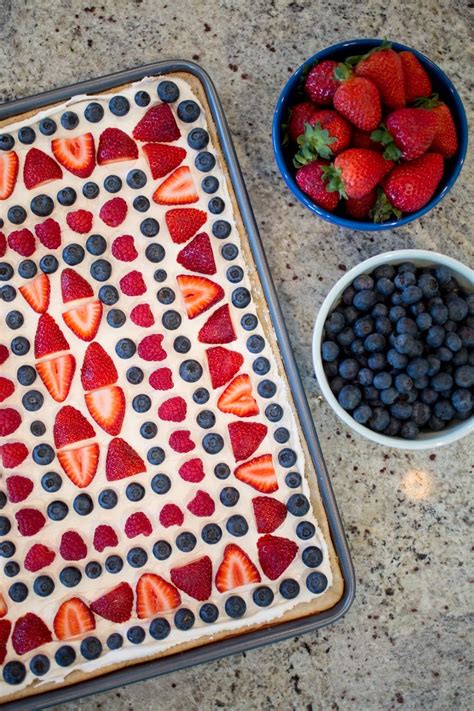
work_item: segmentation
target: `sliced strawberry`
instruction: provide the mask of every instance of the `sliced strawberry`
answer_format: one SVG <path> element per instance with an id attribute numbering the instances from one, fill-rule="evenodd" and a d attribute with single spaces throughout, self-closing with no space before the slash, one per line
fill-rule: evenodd
<path id="1" fill-rule="evenodd" d="M 134 538 L 140 535 L 148 536 L 152 534 L 153 528 L 150 519 L 142 512 L 135 512 L 128 517 L 125 523 L 124 530 L 128 539 Z"/>
<path id="2" fill-rule="evenodd" d="M 147 158 L 153 179 L 157 179 L 163 177 L 179 166 L 186 156 L 186 151 L 184 148 L 156 143 L 150 143 L 143 146 L 143 150 Z"/>
<path id="3" fill-rule="evenodd" d="M 118 539 L 117 535 L 115 531 L 111 526 L 107 525 L 99 525 L 95 530 L 93 540 L 93 545 L 95 549 L 99 552 L 103 552 L 104 549 L 108 547 L 114 547 L 118 545 Z"/>
<path id="4" fill-rule="evenodd" d="M 204 225 L 207 220 L 207 213 L 201 210 L 194 208 L 176 208 L 166 211 L 165 219 L 171 238 L 174 243 L 180 244 L 187 241 Z"/>
<path id="5" fill-rule="evenodd" d="M 17 180 L 19 163 L 17 154 L 13 151 L 0 154 L 0 200 L 4 200 L 10 197 L 14 190 Z"/>
<path id="6" fill-rule="evenodd" d="M 199 200 L 199 196 L 196 190 L 190 169 L 186 166 L 182 166 L 177 169 L 158 186 L 153 194 L 153 198 L 154 202 L 164 205 L 180 205 L 194 203 Z"/>
<path id="7" fill-rule="evenodd" d="M 110 621 L 118 623 L 125 622 L 131 618 L 134 595 L 131 587 L 127 582 L 122 582 L 110 591 L 93 602 L 90 607 L 93 612 Z"/>
<path id="8" fill-rule="evenodd" d="M 272 457 L 269 453 L 252 459 L 240 465 L 235 469 L 234 474 L 237 479 L 251 486 L 255 489 L 263 493 L 270 493 L 274 492 L 279 488 L 276 473 L 273 464 Z"/>
<path id="9" fill-rule="evenodd" d="M 122 277 L 119 281 L 119 285 L 122 293 L 128 296 L 138 296 L 142 295 L 147 291 L 147 287 L 142 275 L 139 271 L 133 270 Z"/>
<path id="10" fill-rule="evenodd" d="M 50 314 L 44 313 L 39 318 L 34 342 L 35 358 L 41 358 L 50 354 L 70 349 L 69 345 L 56 322 Z"/>
<path id="11" fill-rule="evenodd" d="M 90 176 L 94 169 L 95 165 L 95 151 L 94 138 L 91 132 L 71 138 L 67 138 L 53 139 L 51 145 L 53 153 L 57 161 L 70 172 L 81 178 L 86 178 Z"/>
<path id="12" fill-rule="evenodd" d="M 109 434 L 115 436 L 120 433 L 125 413 L 126 402 L 122 388 L 116 385 L 111 385 L 85 394 L 85 401 L 90 414 L 98 425 Z"/>
<path id="13" fill-rule="evenodd" d="M 12 395 L 15 390 L 15 385 L 10 379 L 0 376 L 0 403 L 7 399 Z"/>
<path id="14" fill-rule="evenodd" d="M 79 597 L 74 597 L 61 604 L 55 616 L 53 624 L 54 632 L 57 639 L 62 640 L 75 638 L 95 629 L 95 621 L 94 616 L 88 606 Z"/>
<path id="15" fill-rule="evenodd" d="M 252 391 L 251 381 L 248 375 L 243 374 L 235 378 L 221 395 L 217 403 L 218 408 L 223 412 L 233 414 L 240 417 L 248 417 L 256 415 L 260 412 L 257 402 L 253 396 Z"/>
<path id="16" fill-rule="evenodd" d="M 27 257 L 32 256 L 36 249 L 35 237 L 28 228 L 24 228 L 11 232 L 8 236 L 8 246 L 14 251 L 22 256 Z"/>
<path id="17" fill-rule="evenodd" d="M 294 559 L 298 551 L 298 546 L 292 541 L 283 537 L 273 536 L 268 534 L 261 537 L 257 543 L 259 561 L 263 571 L 270 580 L 276 580 L 284 572 Z"/>
<path id="18" fill-rule="evenodd" d="M 182 464 L 178 471 L 179 474 L 182 479 L 189 482 L 196 483 L 200 482 L 205 477 L 205 473 L 203 467 L 203 461 L 199 458 L 193 458 Z"/>
<path id="19" fill-rule="evenodd" d="M 224 297 L 224 291 L 221 286 L 210 280 L 205 277 L 192 275 L 178 275 L 176 278 L 183 297 L 188 317 L 192 319 L 196 317 L 210 308 Z"/>
<path id="20" fill-rule="evenodd" d="M 34 228 L 36 235 L 41 243 L 48 249 L 57 249 L 61 244 L 61 228 L 58 222 L 52 218 L 48 218 L 42 223 L 36 224 Z"/>
<path id="21" fill-rule="evenodd" d="M 195 496 L 187 505 L 188 510 L 197 517 L 207 517 L 212 516 L 215 510 L 215 504 L 211 496 L 206 491 L 198 490 Z"/>
<path id="22" fill-rule="evenodd" d="M 149 383 L 153 389 L 163 391 L 168 390 L 173 388 L 172 371 L 168 368 L 164 367 L 156 370 L 149 376 Z"/>
<path id="23" fill-rule="evenodd" d="M 161 103 L 150 108 L 139 122 L 134 129 L 132 134 L 135 139 L 140 141 L 155 142 L 171 142 L 177 140 L 181 134 L 169 105 L 165 103 Z"/>
<path id="24" fill-rule="evenodd" d="M 34 311 L 38 313 L 45 313 L 49 307 L 50 299 L 50 282 L 48 276 L 44 273 L 42 273 L 32 280 L 20 287 L 19 290 L 22 295 Z"/>
<path id="25" fill-rule="evenodd" d="M 209 236 L 205 233 L 200 233 L 193 238 L 177 255 L 177 262 L 187 269 L 202 274 L 212 275 L 216 273 L 216 266 Z"/>
<path id="26" fill-rule="evenodd" d="M 208 361 L 208 365 L 211 378 L 211 384 L 214 389 L 226 384 L 236 375 L 242 365 L 244 360 L 242 355 L 238 352 L 227 349 L 220 346 L 216 346 L 207 349 L 206 353 Z"/>
<path id="27" fill-rule="evenodd" d="M 117 128 L 106 128 L 100 136 L 96 162 L 100 165 L 104 165 L 116 162 L 134 160 L 138 158 L 138 149 L 136 144 L 131 137 L 121 130 Z"/>
<path id="28" fill-rule="evenodd" d="M 21 502 L 28 498 L 32 491 L 34 486 L 32 481 L 26 477 L 19 475 L 14 475 L 7 477 L 6 482 L 8 498 L 10 502 L 15 503 Z"/>
<path id="29" fill-rule="evenodd" d="M 8 607 L 4 597 L 0 592 L 0 618 L 4 618 L 8 611 Z M 5 635 L 5 631 L 0 628 L 0 646 L 5 644 L 3 638 Z M 0 659 L 0 665 L 3 661 L 3 659 Z M 7 640 L 9 635 L 9 631 L 8 630 Z"/>
<path id="30" fill-rule="evenodd" d="M 7 655 L 7 643 L 10 635 L 11 627 L 11 623 L 9 620 L 1 619 L 0 622 L 0 664 L 4 664 L 3 663 Z M 1 604 L 1 609 L 5 610 L 2 616 L 6 614 L 7 610 L 5 601 L 2 595 L 1 597 L 3 602 Z"/>
<path id="31" fill-rule="evenodd" d="M 99 328 L 103 310 L 102 301 L 96 300 L 89 303 L 67 311 L 62 314 L 63 319 L 66 324 L 79 339 L 86 341 L 92 341 L 96 335 Z"/>
<path id="32" fill-rule="evenodd" d="M 171 448 L 175 451 L 179 453 L 186 453 L 195 449 L 195 444 L 189 435 L 191 434 L 189 430 L 175 430 L 170 436 L 168 441 Z"/>
<path id="33" fill-rule="evenodd" d="M 87 557 L 87 547 L 84 541 L 77 531 L 67 531 L 62 534 L 60 544 L 60 553 L 64 560 L 73 561 L 81 560 Z"/>
<path id="34" fill-rule="evenodd" d="M 4 233 L 0 231 L 0 257 L 2 257 L 5 255 L 7 247 L 7 241 Z M 1 160 L 1 155 L 0 158 Z"/>
<path id="35" fill-rule="evenodd" d="M 181 510 L 177 505 L 173 504 L 165 504 L 161 510 L 159 516 L 159 520 L 161 525 L 165 528 L 167 528 L 175 525 L 180 526 L 183 524 L 184 518 L 183 512 Z"/>
<path id="36" fill-rule="evenodd" d="M 233 327 L 228 304 L 225 304 L 214 311 L 200 330 L 198 336 L 198 340 L 203 343 L 212 344 L 225 344 L 234 341 L 237 337 Z"/>
<path id="37" fill-rule="evenodd" d="M 228 427 L 233 453 L 236 461 L 248 459 L 258 448 L 265 437 L 268 430 L 267 426 L 261 423 L 237 421 L 229 424 Z"/>
<path id="38" fill-rule="evenodd" d="M 15 513 L 15 517 L 17 521 L 18 529 L 22 536 L 34 536 L 42 529 L 46 522 L 44 515 L 39 510 L 32 508 L 23 508 Z"/>
<path id="39" fill-rule="evenodd" d="M 146 361 L 159 361 L 164 360 L 167 356 L 167 352 L 162 348 L 163 335 L 159 334 L 154 334 L 152 335 L 146 336 L 139 342 L 137 350 L 139 357 Z"/>
<path id="40" fill-rule="evenodd" d="M 85 278 L 72 268 L 65 268 L 61 274 L 61 290 L 63 303 L 65 303 L 79 299 L 93 297 L 94 293 L 92 288 Z"/>
<path id="41" fill-rule="evenodd" d="M 68 477 L 78 488 L 86 488 L 94 478 L 96 473 L 99 459 L 99 444 L 93 443 L 73 450 L 61 451 L 57 453 L 58 459 L 61 466 Z"/>
<path id="42" fill-rule="evenodd" d="M 274 498 L 266 496 L 257 496 L 252 499 L 252 502 L 258 533 L 272 533 L 283 523 L 287 515 L 287 507 L 281 502 Z"/>
<path id="43" fill-rule="evenodd" d="M 122 197 L 115 197 L 105 203 L 101 208 L 99 214 L 100 217 L 105 224 L 111 227 L 117 227 L 125 220 L 128 210 L 127 202 Z"/>
<path id="44" fill-rule="evenodd" d="M 160 405 L 158 409 L 158 416 L 165 421 L 180 422 L 184 420 L 186 416 L 187 407 L 186 402 L 180 395 L 167 400 Z"/>
<path id="45" fill-rule="evenodd" d="M 112 481 L 118 480 L 141 473 L 146 471 L 146 466 L 144 461 L 130 445 L 121 438 L 116 438 L 111 440 L 108 447 L 105 467 L 107 480 Z"/>
<path id="46" fill-rule="evenodd" d="M 178 607 L 181 603 L 181 597 L 177 589 L 171 584 L 158 575 L 150 573 L 146 573 L 141 575 L 138 581 L 136 591 L 136 610 L 138 619 L 146 619 L 152 617 L 158 613 L 172 610 Z"/>
<path id="47" fill-rule="evenodd" d="M 94 437 L 95 433 L 94 429 L 79 410 L 69 405 L 65 405 L 57 412 L 54 423 L 53 432 L 55 447 L 59 449 L 71 444 Z"/>
<path id="48" fill-rule="evenodd" d="M 149 304 L 138 304 L 131 310 L 130 314 L 130 318 L 133 323 L 139 326 L 144 328 L 148 328 L 155 324 L 155 320 Z"/>
<path id="49" fill-rule="evenodd" d="M 9 350 L 5 345 L 1 344 L 0 345 L 0 365 L 2 364 L 8 359 L 9 355 Z"/>
<path id="50" fill-rule="evenodd" d="M 258 570 L 245 552 L 237 544 L 230 544 L 225 547 L 223 559 L 218 569 L 215 580 L 216 586 L 219 592 L 224 593 L 242 586 L 260 582 L 261 578 Z"/>
<path id="51" fill-rule="evenodd" d="M 138 257 L 138 253 L 135 247 L 133 235 L 122 235 L 116 238 L 115 238 L 112 244 L 112 254 L 118 261 L 129 262 L 133 261 Z"/>
<path id="52" fill-rule="evenodd" d="M 83 387 L 86 391 L 99 388 L 116 383 L 118 379 L 118 374 L 114 362 L 110 356 L 99 343 L 94 342 L 89 345 L 86 350 L 81 371 L 81 382 Z"/>
<path id="53" fill-rule="evenodd" d="M 171 569 L 171 579 L 174 585 L 191 597 L 200 601 L 204 601 L 210 597 L 212 588 L 212 564 L 211 560 L 208 556 L 204 556 L 186 565 Z"/>
<path id="54" fill-rule="evenodd" d="M 76 362 L 73 354 L 67 354 L 48 360 L 36 364 L 36 369 L 43 383 L 55 401 L 62 402 L 66 399 L 69 393 L 76 366 Z"/>
<path id="55" fill-rule="evenodd" d="M 73 231 L 79 234 L 86 234 L 92 229 L 93 219 L 93 215 L 90 211 L 83 209 L 79 209 L 77 210 L 68 212 L 66 216 L 66 221 L 69 228 Z"/>
<path id="56" fill-rule="evenodd" d="M 36 148 L 30 148 L 26 155 L 23 170 L 23 176 L 25 187 L 29 190 L 57 179 L 61 179 L 63 174 L 59 165 L 48 155 L 42 151 Z"/>
<path id="57" fill-rule="evenodd" d="M 18 442 L 8 442 L 0 446 L 0 458 L 5 469 L 12 469 L 17 467 L 25 460 L 28 455 L 28 449 L 25 444 Z"/>
<path id="58" fill-rule="evenodd" d="M 20 425 L 22 421 L 21 415 L 13 408 L 2 408 L 0 411 L 0 437 L 5 437 L 11 434 L 17 430 Z"/>
<path id="59" fill-rule="evenodd" d="M 33 613 L 29 612 L 16 620 L 13 630 L 12 637 L 12 645 L 17 655 L 22 655 L 34 649 L 52 641 L 52 636 L 50 631 L 42 619 Z"/>
<path id="60" fill-rule="evenodd" d="M 36 572 L 48 566 L 52 563 L 56 556 L 55 552 L 44 545 L 40 544 L 34 544 L 29 550 L 25 556 L 24 565 L 25 569 L 31 572 Z"/>

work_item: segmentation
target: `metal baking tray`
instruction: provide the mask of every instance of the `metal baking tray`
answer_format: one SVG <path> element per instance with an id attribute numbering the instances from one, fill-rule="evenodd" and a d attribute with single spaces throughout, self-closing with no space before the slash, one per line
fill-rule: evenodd
<path id="1" fill-rule="evenodd" d="M 178 72 L 189 72 L 202 83 L 216 126 L 219 139 L 265 296 L 302 429 L 317 476 L 320 493 L 344 581 L 343 596 L 334 607 L 325 611 L 214 642 L 192 649 L 153 660 L 136 664 L 95 678 L 1 705 L 3 711 L 25 711 L 48 707 L 130 683 L 143 680 L 267 644 L 276 642 L 312 631 L 333 623 L 344 615 L 352 603 L 355 593 L 355 575 L 340 516 L 294 356 L 248 195 L 236 155 L 228 125 L 216 90 L 208 74 L 196 63 L 184 60 L 170 60 L 149 64 L 56 89 L 0 105 L 0 121 L 51 104 L 62 102 L 77 94 L 98 93 L 126 83 L 137 81 L 145 77 Z"/>

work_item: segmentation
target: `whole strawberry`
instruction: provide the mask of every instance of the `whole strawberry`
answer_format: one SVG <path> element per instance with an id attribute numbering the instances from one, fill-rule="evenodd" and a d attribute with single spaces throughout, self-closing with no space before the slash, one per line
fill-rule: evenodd
<path id="1" fill-rule="evenodd" d="M 442 154 L 429 152 L 415 160 L 395 166 L 383 183 L 383 189 L 392 206 L 403 212 L 411 213 L 423 207 L 431 198 L 435 192 L 442 177 L 444 168 L 444 160 Z"/>
<path id="2" fill-rule="evenodd" d="M 334 95 L 334 108 L 355 126 L 363 131 L 373 131 L 379 125 L 382 114 L 380 96 L 378 89 L 372 81 L 363 77 L 354 76 L 349 66 L 341 63 L 335 71 L 335 75 L 341 82 Z"/>
<path id="3" fill-rule="evenodd" d="M 399 56 L 391 47 L 387 42 L 381 45 L 360 58 L 354 57 L 347 60 L 350 65 L 356 63 L 355 70 L 355 76 L 364 77 L 372 81 L 379 90 L 383 104 L 390 109 L 395 109 L 404 107 L 406 103 L 404 79 L 402 62 Z"/>
<path id="4" fill-rule="evenodd" d="M 332 104 L 333 98 L 338 86 L 338 81 L 335 79 L 334 72 L 338 65 L 337 61 L 329 60 L 325 60 L 313 66 L 306 78 L 304 88 L 307 95 L 314 103 L 320 106 L 328 106 Z"/>
<path id="5" fill-rule="evenodd" d="M 354 219 L 361 220 L 367 220 L 376 201 L 376 191 L 372 190 L 361 198 L 348 198 L 344 204 L 346 214 Z"/>
<path id="6" fill-rule="evenodd" d="M 336 157 L 334 164 L 323 169 L 327 183 L 327 190 L 331 191 L 337 191 L 341 197 L 359 199 L 371 192 L 393 166 L 393 162 L 385 160 L 379 152 L 368 149 L 350 148 Z"/>
<path id="7" fill-rule="evenodd" d="M 386 131 L 384 128 L 374 131 L 371 135 L 372 140 L 379 141 L 385 146 L 384 157 L 393 160 L 397 160 L 401 157 L 406 160 L 413 160 L 424 154 L 431 147 L 437 128 L 437 120 L 433 112 L 422 108 L 404 108 L 392 112 L 386 119 Z"/>
<path id="8" fill-rule="evenodd" d="M 329 192 L 325 184 L 323 169 L 325 167 L 329 167 L 327 161 L 312 161 L 299 169 L 296 174 L 296 181 L 301 190 L 311 198 L 314 203 L 326 210 L 331 212 L 335 210 L 339 201 L 339 196 L 337 192 Z"/>
<path id="9" fill-rule="evenodd" d="M 311 123 L 307 123 L 303 134 L 298 138 L 297 142 L 300 149 L 295 157 L 294 164 L 296 168 L 320 157 L 328 160 L 347 148 L 350 144 L 352 133 L 352 128 L 349 122 L 335 111 L 329 110 L 318 110 L 312 113 Z"/>
<path id="10" fill-rule="evenodd" d="M 427 97 L 431 94 L 432 88 L 430 77 L 416 56 L 411 51 L 401 51 L 399 55 L 402 65 L 405 87 L 406 102 L 409 104 L 421 97 Z"/>
<path id="11" fill-rule="evenodd" d="M 296 142 L 299 136 L 303 134 L 305 129 L 305 125 L 308 124 L 313 125 L 312 116 L 315 111 L 315 106 L 311 102 L 308 101 L 297 104 L 292 107 L 290 116 L 288 121 L 287 130 L 288 136 L 291 141 Z"/>
<path id="12" fill-rule="evenodd" d="M 440 101 L 437 94 L 433 94 L 430 99 L 421 99 L 416 102 L 416 105 L 424 108 L 430 110 L 436 120 L 436 126 L 435 135 L 431 147 L 432 151 L 441 153 L 444 157 L 449 158 L 453 157 L 458 149 L 458 142 L 456 126 L 452 115 L 448 106 L 444 103 Z"/>

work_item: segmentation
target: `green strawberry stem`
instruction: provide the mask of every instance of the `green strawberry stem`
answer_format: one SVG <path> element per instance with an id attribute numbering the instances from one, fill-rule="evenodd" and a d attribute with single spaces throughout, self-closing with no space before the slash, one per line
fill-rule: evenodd
<path id="1" fill-rule="evenodd" d="M 329 160 L 331 159 L 333 154 L 329 144 L 334 143 L 337 139 L 331 136 L 327 129 L 322 129 L 320 122 L 317 122 L 314 127 L 310 123 L 305 123 L 305 129 L 303 134 L 298 137 L 297 142 L 300 148 L 293 161 L 294 167 L 298 168 L 320 157 Z"/>
<path id="2" fill-rule="evenodd" d="M 381 223 L 386 221 L 393 217 L 400 219 L 402 215 L 401 211 L 393 206 L 382 189 L 378 188 L 376 201 L 373 208 L 369 213 L 375 223 Z"/>
<path id="3" fill-rule="evenodd" d="M 384 50 L 390 49 L 392 45 L 384 38 L 382 42 L 379 46 L 375 47 L 371 50 L 365 54 L 361 55 L 354 55 L 346 58 L 345 63 L 351 66 L 355 66 L 361 61 L 367 58 L 373 54 L 378 52 Z"/>
<path id="4" fill-rule="evenodd" d="M 414 106 L 423 108 L 428 109 L 432 109 L 438 107 L 444 103 L 439 99 L 439 95 L 437 93 L 433 93 L 431 97 L 421 97 L 417 99 L 413 102 Z"/>
<path id="5" fill-rule="evenodd" d="M 348 64 L 344 62 L 339 64 L 334 71 L 334 75 L 335 79 L 341 82 L 348 80 L 353 75 L 352 68 Z"/>
<path id="6" fill-rule="evenodd" d="M 382 144 L 386 148 L 382 156 L 387 160 L 398 161 L 401 157 L 401 151 L 395 144 L 392 136 L 384 124 L 381 124 L 379 128 L 373 131 L 370 136 L 371 140 Z"/>
<path id="7" fill-rule="evenodd" d="M 340 197 L 347 199 L 347 196 L 342 179 L 342 172 L 340 168 L 336 168 L 332 165 L 328 166 L 322 166 L 322 175 L 323 179 L 326 183 L 326 188 L 327 192 L 339 192 Z"/>

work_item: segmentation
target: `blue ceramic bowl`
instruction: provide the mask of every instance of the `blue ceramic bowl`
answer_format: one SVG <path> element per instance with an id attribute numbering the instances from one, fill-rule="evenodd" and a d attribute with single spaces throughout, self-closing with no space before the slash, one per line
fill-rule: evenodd
<path id="1" fill-rule="evenodd" d="M 432 81 L 433 89 L 450 108 L 457 128 L 459 147 L 457 154 L 451 159 L 445 161 L 445 172 L 436 192 L 431 199 L 422 209 L 404 216 L 399 220 L 393 220 L 378 224 L 350 219 L 336 213 L 331 213 L 314 204 L 311 199 L 300 190 L 294 178 L 294 171 L 291 152 L 288 147 L 282 146 L 282 124 L 286 123 L 290 107 L 304 99 L 299 91 L 301 78 L 315 63 L 325 59 L 344 60 L 347 56 L 363 54 L 382 43 L 381 39 L 357 39 L 335 44 L 315 54 L 300 66 L 284 86 L 276 105 L 273 121 L 272 132 L 273 148 L 278 167 L 288 187 L 298 199 L 309 209 L 323 219 L 338 226 L 354 230 L 373 231 L 385 230 L 404 225 L 426 214 L 449 192 L 458 177 L 465 159 L 468 140 L 468 128 L 465 110 L 460 97 L 453 84 L 442 70 L 424 55 L 408 46 L 395 42 L 390 42 L 396 51 L 407 50 L 413 52 L 426 69 Z"/>

